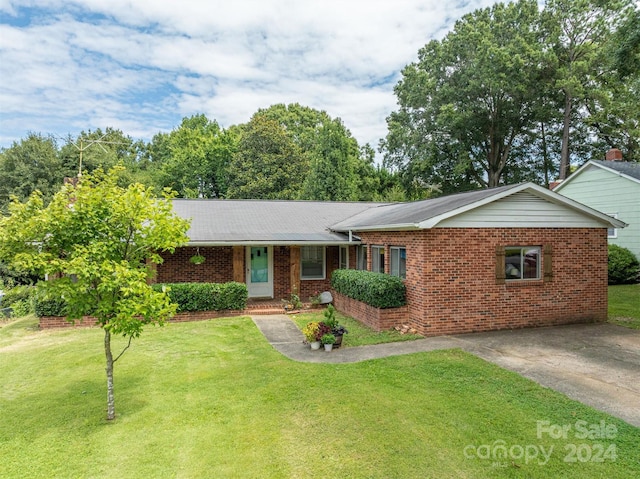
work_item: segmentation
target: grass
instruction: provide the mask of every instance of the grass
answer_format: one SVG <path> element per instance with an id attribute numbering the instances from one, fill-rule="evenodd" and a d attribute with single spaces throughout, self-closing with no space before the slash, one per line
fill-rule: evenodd
<path id="1" fill-rule="evenodd" d="M 640 329 L 640 284 L 633 284 L 631 285 L 623 285 L 609 286 L 608 291 L 608 312 L 609 322 L 634 329 Z"/>
<path id="2" fill-rule="evenodd" d="M 422 336 L 415 334 L 401 334 L 397 331 L 393 330 L 376 332 L 354 319 L 337 312 L 336 313 L 336 319 L 347 329 L 348 333 L 343 336 L 342 347 L 359 346 L 374 344 L 412 340 L 422 338 Z M 301 330 L 308 322 L 315 321 L 321 321 L 324 319 L 323 310 L 311 312 L 292 315 L 291 318 Z"/>
<path id="3" fill-rule="evenodd" d="M 101 330 L 94 328 L 34 332 L 32 318 L 4 324 L 0 332 L 0 478 L 148 477 L 293 478 L 333 477 L 356 478 L 598 477 L 617 478 L 640 477 L 640 430 L 459 350 L 429 352 L 348 364 L 309 364 L 290 361 L 272 348 L 247 317 L 149 327 L 115 366 L 116 422 L 105 422 L 105 380 Z M 565 440 L 537 436 L 537 420 L 555 425 L 604 424 L 617 431 L 611 439 L 578 439 L 572 431 Z M 582 448 L 582 460 L 596 450 L 596 442 L 615 448 L 616 456 L 605 457 L 603 461 L 565 462 L 572 444 Z M 502 460 L 481 458 L 484 448 L 503 444 L 517 456 Z M 519 457 L 519 451 L 541 446 L 554 448 L 546 465 L 536 458 Z M 125 344 L 120 337 L 114 349 Z"/>

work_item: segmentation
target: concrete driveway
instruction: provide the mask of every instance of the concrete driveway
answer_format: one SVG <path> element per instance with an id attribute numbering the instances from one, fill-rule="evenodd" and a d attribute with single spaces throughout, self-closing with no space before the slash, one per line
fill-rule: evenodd
<path id="1" fill-rule="evenodd" d="M 302 334 L 291 320 L 285 315 L 263 317 L 253 316 L 253 320 L 271 344 L 283 354 L 297 361 L 343 363 L 439 349 L 460 348 L 507 369 L 512 370 L 542 385 L 563 393 L 569 397 L 619 418 L 640 428 L 640 330 L 634 330 L 610 324 L 587 324 L 435 337 L 414 341 L 338 349 L 330 353 L 310 351 L 308 347 L 302 344 Z"/>
<path id="2" fill-rule="evenodd" d="M 640 331 L 609 324 L 588 324 L 461 335 L 454 337 L 461 343 L 460 347 L 504 368 L 512 370 L 542 385 L 563 393 L 572 398 L 640 427 Z"/>

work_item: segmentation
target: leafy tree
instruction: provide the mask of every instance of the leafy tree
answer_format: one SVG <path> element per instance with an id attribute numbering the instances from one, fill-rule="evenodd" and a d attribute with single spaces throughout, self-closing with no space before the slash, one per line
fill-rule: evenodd
<path id="1" fill-rule="evenodd" d="M 584 114 L 580 108 L 604 93 L 602 79 L 613 75 L 612 64 L 608 57 L 610 50 L 607 43 L 612 40 L 614 33 L 631 13 L 632 0 L 547 0 L 544 12 L 544 25 L 549 36 L 545 41 L 553 48 L 557 61 L 557 68 L 555 72 L 555 86 L 562 94 L 562 142 L 559 173 L 560 180 L 568 177 L 571 158 L 571 138 L 573 129 Z"/>
<path id="2" fill-rule="evenodd" d="M 148 181 L 148 175 L 144 170 L 148 166 L 142 157 L 144 149 L 144 143 L 140 141 L 135 141 L 120 130 L 108 127 L 103 132 L 100 128 L 94 131 L 82 132 L 75 139 L 70 136 L 65 144 L 60 150 L 60 155 L 64 177 L 75 177 L 80 173 L 91 173 L 98 169 L 108 170 L 119 164 L 125 167 L 119 179 L 121 186 L 142 181 Z"/>
<path id="3" fill-rule="evenodd" d="M 312 154 L 312 159 L 309 173 L 304 182 L 302 193 L 302 199 L 307 199 L 325 201 L 346 201 L 358 199 L 360 188 L 360 179 L 357 174 L 360 160 L 357 141 L 353 139 L 340 120 L 325 121 L 319 130 Z"/>
<path id="4" fill-rule="evenodd" d="M 188 222 L 173 214 L 169 194 L 159 201 L 152 190 L 140 184 L 132 184 L 125 188 L 117 186 L 121 169 L 116 168 L 106 175 L 99 170 L 93 175 L 84 175 L 77 185 L 65 185 L 45 208 L 41 192 L 35 191 L 24 204 L 15 200 L 10 206 L 11 216 L 0 218 L 0 260 L 15 270 L 49 276 L 50 280 L 40 284 L 50 296 L 65 299 L 68 319 L 75 320 L 88 316 L 93 316 L 104 331 L 107 383 L 107 420 L 115 419 L 115 405 L 113 383 L 113 366 L 147 324 L 161 324 L 176 311 L 164 292 L 155 292 L 147 282 L 151 274 L 148 264 L 162 262 L 160 251 L 171 251 L 187 241 Z M 111 349 L 111 335 L 121 335 L 129 338 L 128 344 L 115 359 Z"/>
<path id="5" fill-rule="evenodd" d="M 172 187 L 181 197 L 196 198 L 208 198 L 225 197 L 228 184 L 228 168 L 237 144 L 237 137 L 231 131 L 221 129 L 216 121 L 211 121 L 203 114 L 182 119 L 181 125 L 168 134 L 160 133 L 155 136 L 149 148 L 151 159 L 158 170 L 159 184 L 163 187 Z"/>
<path id="6" fill-rule="evenodd" d="M 47 137 L 34 133 L 29 133 L 26 138 L 12 144 L 12 146 L 0 152 L 0 211 L 6 211 L 12 194 L 21 200 L 26 199 L 36 188 L 42 192 L 44 201 L 48 201 L 63 182 L 64 175 L 62 171 L 55 139 L 51 137 Z"/>
<path id="7" fill-rule="evenodd" d="M 388 118 L 389 133 L 382 145 L 385 156 L 385 164 L 411 173 L 412 178 L 418 175 L 425 185 L 439 185 L 443 192 L 472 189 L 481 186 L 497 186 L 503 181 L 505 172 L 517 168 L 517 159 L 511 154 L 518 136 L 527 133 L 536 122 L 535 109 L 548 70 L 548 60 L 541 46 L 538 9 L 536 0 L 522 0 L 504 5 L 499 3 L 490 8 L 478 10 L 463 17 L 442 41 L 432 41 L 420 50 L 418 62 L 408 65 L 402 72 L 403 78 L 395 88 L 400 109 Z"/>
<path id="8" fill-rule="evenodd" d="M 258 111 L 243 128 L 237 151 L 234 155 L 230 165 L 229 186 L 227 193 L 228 198 L 261 199 L 298 199 L 302 183 L 308 171 L 308 164 L 301 160 L 302 152 L 285 129 L 278 121 L 269 118 Z"/>

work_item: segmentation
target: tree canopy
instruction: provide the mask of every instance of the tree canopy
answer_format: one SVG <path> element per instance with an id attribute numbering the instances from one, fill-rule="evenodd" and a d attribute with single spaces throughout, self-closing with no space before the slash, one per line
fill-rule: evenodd
<path id="1" fill-rule="evenodd" d="M 402 173 L 406 189 L 418 179 L 426 185 L 439 186 L 444 193 L 525 180 L 547 183 L 559 170 L 560 178 L 567 174 L 569 162 L 603 157 L 606 149 L 614 146 L 622 149 L 626 159 L 635 160 L 638 141 L 637 75 L 624 69 L 621 55 L 637 55 L 636 16 L 629 0 L 549 0 L 541 12 L 535 0 L 521 0 L 475 11 L 461 18 L 442 40 L 433 40 L 418 52 L 418 60 L 405 68 L 395 90 L 400 108 L 387 118 L 389 133 L 381 143 L 386 165 Z M 618 27 L 633 39 L 614 49 Z"/>

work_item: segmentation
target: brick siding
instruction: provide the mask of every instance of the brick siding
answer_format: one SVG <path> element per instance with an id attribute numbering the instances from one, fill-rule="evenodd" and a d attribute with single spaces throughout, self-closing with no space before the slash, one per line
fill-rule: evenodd
<path id="1" fill-rule="evenodd" d="M 405 246 L 407 251 L 407 303 L 409 310 L 408 324 L 426 336 L 587 322 L 605 321 L 607 317 L 607 247 L 606 228 L 437 228 L 412 232 L 362 232 L 362 242 L 370 245 Z M 552 277 L 549 281 L 539 280 L 498 283 L 496 279 L 496 246 L 552 246 Z"/>

